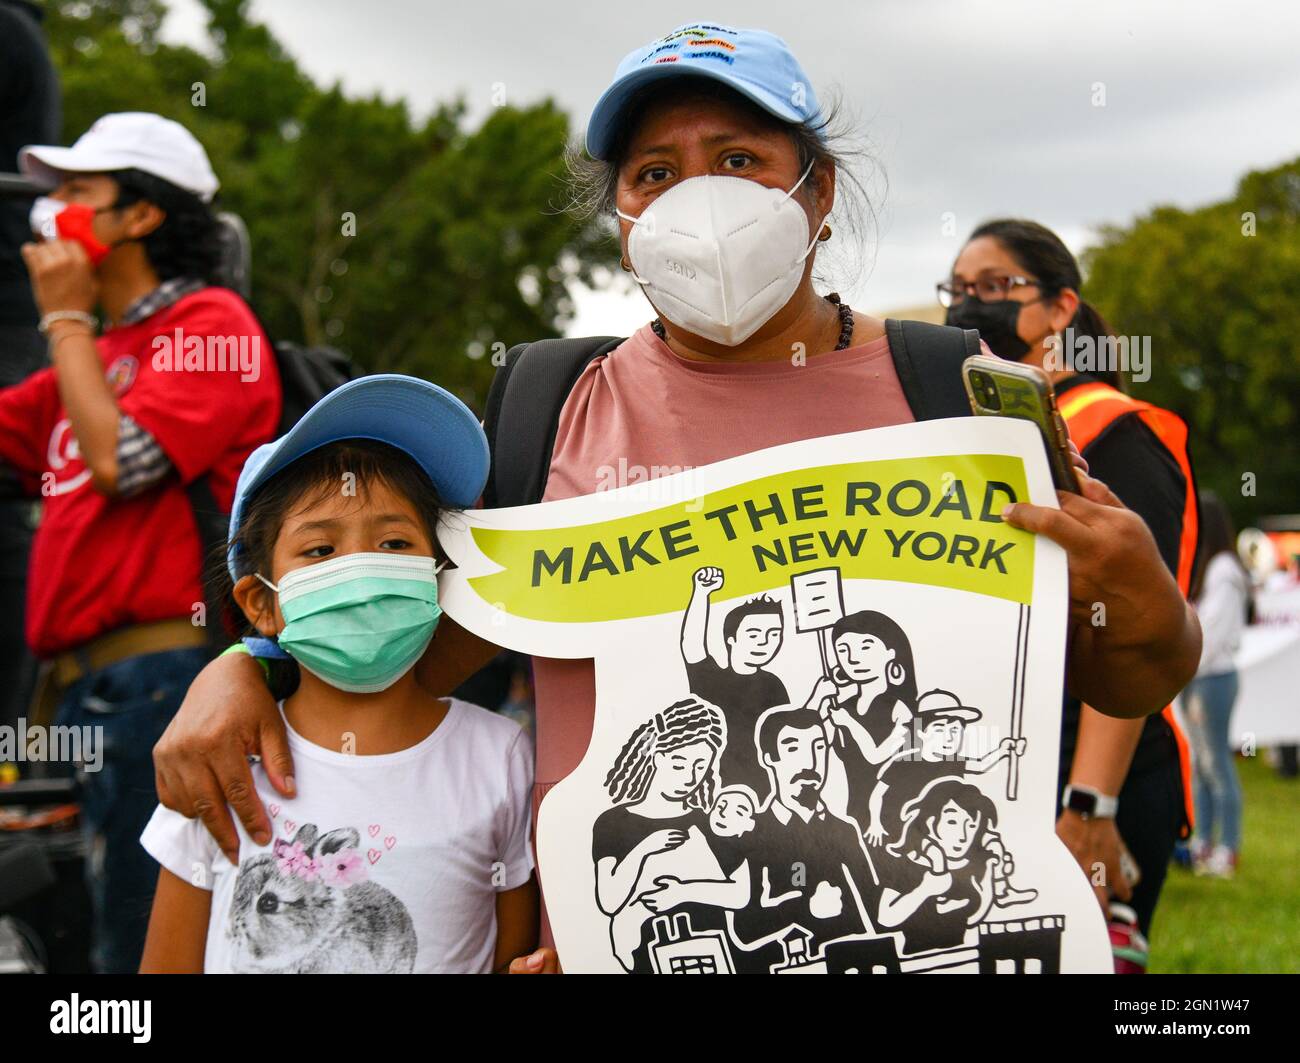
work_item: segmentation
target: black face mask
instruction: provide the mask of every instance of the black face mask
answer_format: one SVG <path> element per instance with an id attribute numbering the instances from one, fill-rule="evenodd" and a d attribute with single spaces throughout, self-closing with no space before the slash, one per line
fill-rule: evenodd
<path id="1" fill-rule="evenodd" d="M 1030 345 L 1019 336 L 1017 331 L 1018 319 L 1022 303 L 1009 299 L 996 302 L 984 302 L 968 294 L 963 300 L 947 309 L 946 325 L 969 329 L 978 329 L 981 338 L 994 354 L 1008 360 L 1019 361 L 1030 351 Z"/>

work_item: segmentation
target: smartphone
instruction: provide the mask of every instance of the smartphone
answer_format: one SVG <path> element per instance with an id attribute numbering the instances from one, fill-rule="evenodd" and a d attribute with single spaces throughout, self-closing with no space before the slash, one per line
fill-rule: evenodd
<path id="1" fill-rule="evenodd" d="M 963 364 L 963 381 L 974 414 L 1027 419 L 1037 425 L 1043 438 L 1055 488 L 1078 494 L 1080 490 L 1069 445 L 1069 438 L 1065 423 L 1058 410 L 1052 385 L 1046 373 L 1036 367 L 983 355 L 968 357 Z"/>

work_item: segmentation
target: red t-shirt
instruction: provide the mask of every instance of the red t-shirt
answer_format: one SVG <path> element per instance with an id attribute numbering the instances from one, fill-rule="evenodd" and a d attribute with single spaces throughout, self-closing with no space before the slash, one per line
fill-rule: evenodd
<path id="1" fill-rule="evenodd" d="M 233 291 L 212 286 L 191 294 L 141 322 L 107 330 L 96 343 L 119 408 L 153 436 L 176 471 L 133 498 L 110 498 L 95 490 L 60 400 L 54 369 L 45 369 L 0 393 L 0 459 L 12 465 L 44 499 L 43 516 L 34 541 L 29 568 L 26 626 L 28 642 L 39 657 L 51 657 L 125 625 L 192 616 L 194 605 L 202 600 L 199 536 L 184 485 L 207 473 L 215 499 L 228 511 L 240 469 L 251 451 L 274 436 L 281 409 L 280 383 L 271 345 L 248 306 Z"/>

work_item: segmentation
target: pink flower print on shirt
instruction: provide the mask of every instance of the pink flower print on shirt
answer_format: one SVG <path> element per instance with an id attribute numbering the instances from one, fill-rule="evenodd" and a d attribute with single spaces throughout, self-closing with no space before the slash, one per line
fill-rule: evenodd
<path id="1" fill-rule="evenodd" d="M 319 862 L 310 856 L 301 842 L 287 842 L 282 839 L 276 841 L 273 849 L 280 873 L 287 875 L 295 875 L 306 880 L 313 880 L 319 875 L 320 869 Z"/>
<path id="2" fill-rule="evenodd" d="M 322 833 L 314 823 L 307 822 L 294 835 L 278 838 L 270 852 L 258 852 L 242 863 L 238 871 L 225 932 L 231 944 L 233 970 L 266 973 L 411 973 L 419 946 L 412 916 L 398 897 L 374 880 L 357 882 L 356 875 L 368 876 L 368 867 L 358 866 L 364 858 L 361 831 L 348 826 Z"/>
<path id="3" fill-rule="evenodd" d="M 321 879 L 326 885 L 348 887 L 366 880 L 368 876 L 368 869 L 360 852 L 355 848 L 345 848 L 319 859 Z"/>

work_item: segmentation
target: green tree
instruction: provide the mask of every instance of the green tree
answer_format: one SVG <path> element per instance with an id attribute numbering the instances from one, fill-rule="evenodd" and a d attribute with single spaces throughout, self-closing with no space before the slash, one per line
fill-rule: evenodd
<path id="1" fill-rule="evenodd" d="M 1151 337 L 1151 376 L 1148 382 L 1133 384 L 1133 394 L 1178 412 L 1189 422 L 1193 460 L 1200 483 L 1221 495 L 1239 523 L 1254 523 L 1260 515 L 1300 512 L 1300 163 L 1299 159 L 1271 170 L 1247 173 L 1230 200 L 1190 211 L 1160 206 L 1128 226 L 1104 229 L 1100 244 L 1086 255 L 1089 297 L 1122 334 Z"/>
<path id="2" fill-rule="evenodd" d="M 443 383 L 480 409 L 494 369 L 492 354 L 520 341 L 558 335 L 572 312 L 571 287 L 617 258 L 614 243 L 596 225 L 576 223 L 563 212 L 563 150 L 570 131 L 567 118 L 552 102 L 495 108 L 477 128 L 467 128 L 465 102 L 450 100 L 419 122 L 402 101 L 348 97 L 339 86 L 316 86 L 268 28 L 249 19 L 248 0 L 206 0 L 209 37 L 204 50 L 162 43 L 157 33 L 167 10 L 161 0 L 78 0 L 48 7 L 46 29 L 65 92 L 65 138 L 72 139 L 109 110 L 151 110 L 181 121 L 204 142 L 222 184 L 218 206 L 242 215 L 252 236 L 254 304 L 276 338 L 337 345 L 368 371 L 404 371 Z"/>

